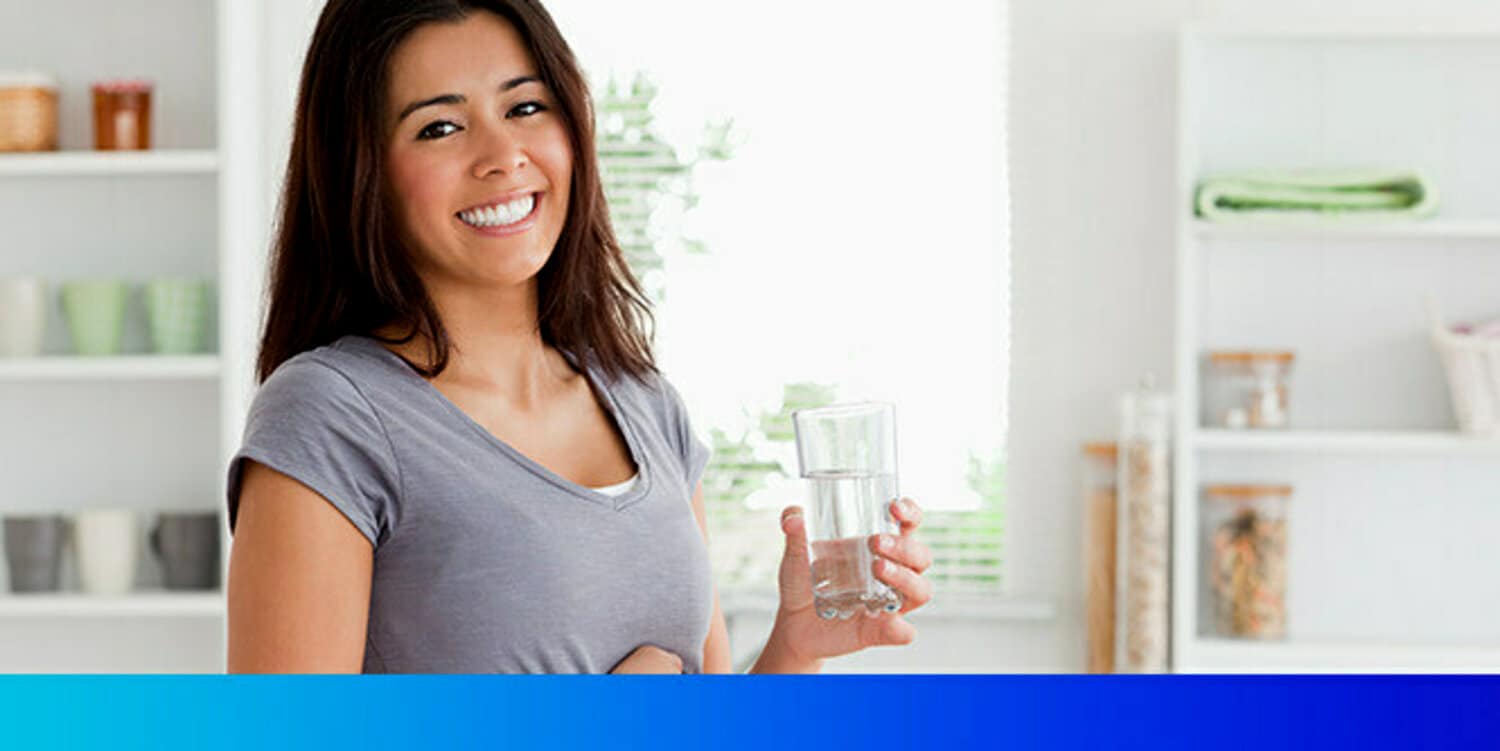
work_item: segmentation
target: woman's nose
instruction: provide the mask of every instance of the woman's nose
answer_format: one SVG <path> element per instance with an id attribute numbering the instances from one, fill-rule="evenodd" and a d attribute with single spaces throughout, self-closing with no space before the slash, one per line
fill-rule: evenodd
<path id="1" fill-rule="evenodd" d="M 478 151 L 475 155 L 472 170 L 473 177 L 482 179 L 494 173 L 507 174 L 515 172 L 525 166 L 528 161 L 523 143 L 502 125 L 480 126 L 480 136 L 477 140 Z"/>

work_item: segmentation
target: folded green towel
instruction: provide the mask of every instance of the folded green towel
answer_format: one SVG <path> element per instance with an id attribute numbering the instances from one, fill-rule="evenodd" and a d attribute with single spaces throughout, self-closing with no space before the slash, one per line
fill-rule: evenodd
<path id="1" fill-rule="evenodd" d="M 1410 171 L 1364 169 L 1360 170 L 1318 170 L 1272 171 L 1231 175 L 1204 180 L 1199 187 L 1196 202 L 1196 215 L 1212 221 L 1312 220 L 1391 220 L 1421 218 L 1433 215 L 1437 207 L 1437 193 L 1420 174 Z"/>

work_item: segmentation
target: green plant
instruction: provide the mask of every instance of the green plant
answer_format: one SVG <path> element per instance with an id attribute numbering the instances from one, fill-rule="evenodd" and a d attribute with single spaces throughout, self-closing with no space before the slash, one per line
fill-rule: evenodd
<path id="1" fill-rule="evenodd" d="M 665 300 L 664 261 L 658 244 L 669 240 L 682 246 L 686 252 L 707 253 L 707 247 L 699 240 L 681 236 L 663 237 L 654 233 L 651 223 L 653 213 L 667 203 L 675 201 L 685 210 L 692 210 L 700 199 L 693 187 L 693 175 L 700 162 L 725 161 L 733 158 L 732 119 L 704 124 L 704 137 L 696 155 L 686 160 L 657 134 L 651 106 L 658 94 L 658 87 L 644 73 L 636 75 L 628 87 L 623 87 L 611 77 L 602 96 L 596 103 L 596 145 L 606 200 L 610 208 L 612 223 L 627 260 L 653 301 Z"/>

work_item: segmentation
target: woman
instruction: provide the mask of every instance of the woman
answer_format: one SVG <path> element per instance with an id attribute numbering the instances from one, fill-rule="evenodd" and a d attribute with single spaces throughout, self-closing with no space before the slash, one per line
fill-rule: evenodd
<path id="1" fill-rule="evenodd" d="M 330 0 L 319 19 L 304 68 L 258 368 L 263 385 L 251 409 L 242 448 L 230 465 L 227 500 L 234 539 L 229 580 L 229 670 L 237 672 L 729 672 L 730 646 L 710 575 L 701 482 L 709 451 L 693 432 L 677 391 L 656 371 L 646 330 L 651 311 L 612 234 L 594 153 L 592 113 L 584 78 L 550 17 L 535 0 Z M 754 671 L 816 672 L 824 659 L 873 645 L 909 643 L 915 631 L 898 613 L 827 622 L 814 615 L 805 530 L 798 507 L 781 516 L 786 543 L 775 626 Z M 930 600 L 929 551 L 912 536 L 921 512 L 907 499 L 892 505 L 903 533 L 872 541 L 879 577 L 904 594 L 904 613 Z"/>

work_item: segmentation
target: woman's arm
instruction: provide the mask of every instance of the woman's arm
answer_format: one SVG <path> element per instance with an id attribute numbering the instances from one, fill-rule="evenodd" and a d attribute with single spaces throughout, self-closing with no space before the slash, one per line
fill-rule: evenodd
<path id="1" fill-rule="evenodd" d="M 360 672 L 363 664 L 374 552 L 370 543 L 347 518 L 321 496 L 290 477 L 248 459 L 244 466 L 228 579 L 228 671 L 232 673 Z"/>

